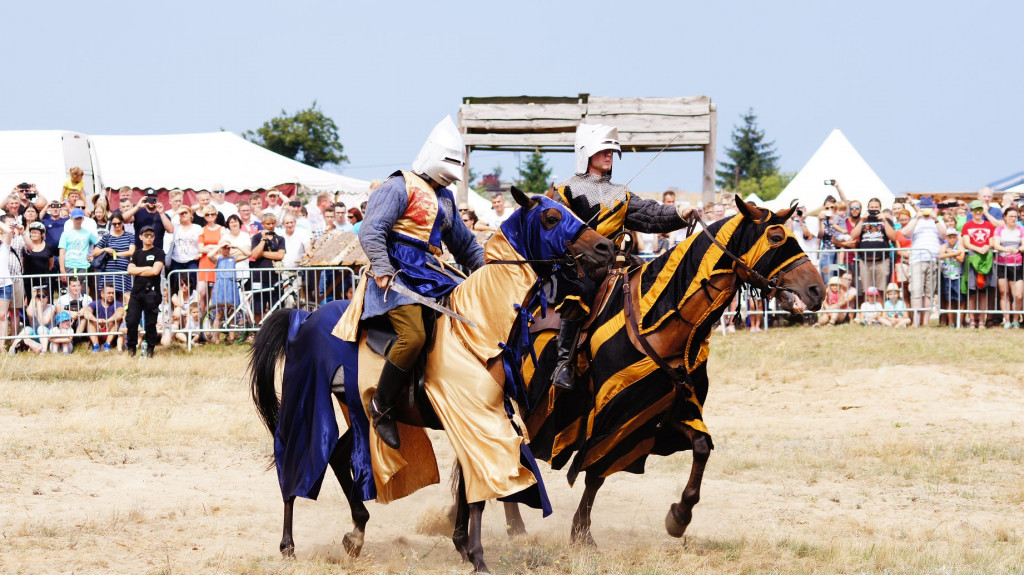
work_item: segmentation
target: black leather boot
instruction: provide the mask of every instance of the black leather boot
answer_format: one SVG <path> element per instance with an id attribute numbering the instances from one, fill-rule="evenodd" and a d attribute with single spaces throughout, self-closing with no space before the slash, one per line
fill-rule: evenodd
<path id="1" fill-rule="evenodd" d="M 370 409 L 372 420 L 372 424 L 381 440 L 390 447 L 396 450 L 400 448 L 400 439 L 396 421 L 393 411 L 398 401 L 401 392 L 409 380 L 409 372 L 400 368 L 388 359 L 386 359 Z"/>
<path id="2" fill-rule="evenodd" d="M 557 363 L 552 375 L 552 383 L 557 387 L 570 390 L 575 388 L 575 346 L 583 320 L 562 320 L 557 339 Z"/>

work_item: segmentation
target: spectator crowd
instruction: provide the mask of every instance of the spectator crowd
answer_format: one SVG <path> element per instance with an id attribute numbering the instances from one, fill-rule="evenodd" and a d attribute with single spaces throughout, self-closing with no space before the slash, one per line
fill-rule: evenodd
<path id="1" fill-rule="evenodd" d="M 16 186 L 0 205 L 0 343 L 2 352 L 70 353 L 79 342 L 94 354 L 116 350 L 136 354 L 140 328 L 144 330 L 142 357 L 151 356 L 156 345 L 178 341 L 196 343 L 210 336 L 202 333 L 176 333 L 189 327 L 198 328 L 200 319 L 226 302 L 237 305 L 242 287 L 256 288 L 251 307 L 257 322 L 282 294 L 282 275 L 271 268 L 296 266 L 318 239 L 337 232 L 358 232 L 365 206 L 349 206 L 330 194 L 320 194 L 307 203 L 273 188 L 228 202 L 223 185 L 194 193 L 195 204 L 186 204 L 183 190 L 168 190 L 162 203 L 156 190 L 119 189 L 116 194 L 85 197 L 82 170 L 72 167 L 61 191 L 46 192 L 27 182 Z M 309 277 L 309 283 L 323 290 L 325 278 Z"/>

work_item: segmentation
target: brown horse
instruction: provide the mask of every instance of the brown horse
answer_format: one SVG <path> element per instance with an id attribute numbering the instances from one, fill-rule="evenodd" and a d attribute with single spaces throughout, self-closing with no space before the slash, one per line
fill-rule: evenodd
<path id="1" fill-rule="evenodd" d="M 550 379 L 556 356 L 554 330 L 540 330 L 532 336 L 539 365 L 524 364 L 530 409 L 525 418 L 534 454 L 559 469 L 571 462 L 568 473 L 570 484 L 581 470 L 585 473 L 585 490 L 572 524 L 571 541 L 594 544 L 590 531 L 591 511 L 598 491 L 607 476 L 620 471 L 642 474 L 647 456 L 693 450 L 693 461 L 689 479 L 679 502 L 672 505 L 665 520 L 668 534 L 681 538 L 691 520 L 693 507 L 699 501 L 701 481 L 713 444 L 701 416 L 708 389 L 706 366 L 710 335 L 742 283 L 761 290 L 764 298 L 775 297 L 781 308 L 796 314 L 819 309 L 825 290 L 821 277 L 784 224 L 794 211 L 793 206 L 776 214 L 737 199 L 738 215 L 709 225 L 663 255 L 628 273 L 612 274 L 603 284 L 585 331 L 577 372 L 577 389 L 566 391 L 551 386 Z M 505 504 L 507 524 L 512 535 L 526 530 L 515 504 Z"/>
<path id="2" fill-rule="evenodd" d="M 352 456 L 354 450 L 368 444 L 366 419 L 358 397 L 358 345 L 330 335 L 347 306 L 348 301 L 329 304 L 310 314 L 300 310 L 282 310 L 269 317 L 256 337 L 250 357 L 250 392 L 259 415 L 275 439 L 275 461 L 284 499 L 284 528 L 280 548 L 285 557 L 294 554 L 292 523 L 295 496 L 316 498 L 327 467 L 331 467 L 348 499 L 355 528 L 342 539 L 347 552 L 356 557 L 360 552 L 369 515 L 363 500 L 373 497 L 368 486 L 373 484 L 372 472 L 365 474 L 370 461 Z M 550 275 L 563 265 L 582 273 L 609 265 L 614 255 L 614 246 L 557 203 L 543 196 L 529 198 L 513 187 L 513 196 L 521 206 L 502 226 L 502 232 L 489 242 L 506 242 L 508 249 L 501 251 L 501 244 L 488 244 L 499 253 L 513 253 L 518 259 L 487 262 L 487 269 L 475 271 L 458 289 L 489 288 L 494 302 L 507 302 L 506 317 L 480 317 L 480 329 L 491 328 L 497 340 L 509 333 L 509 339 L 521 337 L 523 328 L 514 323 L 521 310 Z M 487 572 L 481 540 L 480 521 L 485 501 L 467 501 L 467 484 L 460 469 L 469 467 L 460 454 L 457 493 L 459 506 L 453 542 L 463 558 L 471 562 L 477 572 Z M 398 421 L 412 426 L 440 428 L 447 413 L 435 412 L 430 400 L 413 392 L 416 406 L 399 409 Z M 500 350 L 485 364 L 494 381 L 482 383 L 496 386 L 500 397 L 506 372 Z M 337 441 L 337 428 L 333 413 L 332 396 L 340 403 L 352 425 Z M 275 378 L 281 359 L 284 363 L 280 400 L 275 392 Z M 516 276 L 526 280 L 500 283 L 493 279 Z M 510 272 L 496 276 L 502 268 Z M 474 372 L 461 377 L 477 377 Z"/>

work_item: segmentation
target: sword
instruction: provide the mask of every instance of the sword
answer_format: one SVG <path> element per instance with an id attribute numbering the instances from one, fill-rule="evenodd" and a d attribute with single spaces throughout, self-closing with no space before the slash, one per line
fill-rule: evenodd
<path id="1" fill-rule="evenodd" d="M 415 292 L 401 284 L 396 282 L 393 276 L 385 291 L 384 298 L 386 303 L 387 291 L 394 291 L 418 303 L 464 323 L 472 327 L 479 327 L 474 321 L 421 295 Z"/>

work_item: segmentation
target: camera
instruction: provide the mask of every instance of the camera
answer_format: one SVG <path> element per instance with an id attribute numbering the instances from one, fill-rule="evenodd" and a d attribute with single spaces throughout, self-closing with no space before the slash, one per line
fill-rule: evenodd
<path id="1" fill-rule="evenodd" d="M 880 210 L 876 209 L 869 209 L 868 212 L 868 216 L 871 218 L 876 218 L 880 214 Z"/>
<path id="2" fill-rule="evenodd" d="M 837 180 L 831 179 L 826 179 L 828 180 L 824 180 L 824 185 L 829 186 L 834 186 L 836 181 Z"/>
<path id="3" fill-rule="evenodd" d="M 939 202 L 936 206 L 941 210 L 954 209 L 958 207 L 958 203 L 954 200 L 953 201 Z"/>
<path id="4" fill-rule="evenodd" d="M 150 196 L 152 197 L 148 197 L 144 200 L 148 207 L 149 206 L 153 206 L 157 203 L 157 199 L 158 198 Z"/>
<path id="5" fill-rule="evenodd" d="M 798 208 L 796 212 L 796 214 L 798 217 L 802 217 L 804 214 L 803 210 Z"/>
<path id="6" fill-rule="evenodd" d="M 37 194 L 33 192 L 27 191 L 26 191 L 25 195 L 26 199 L 30 200 L 34 200 L 37 196 Z"/>

